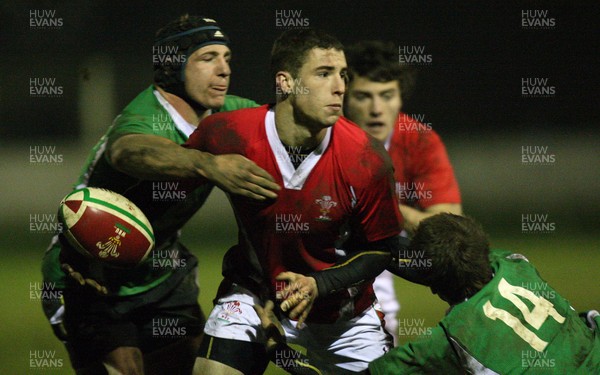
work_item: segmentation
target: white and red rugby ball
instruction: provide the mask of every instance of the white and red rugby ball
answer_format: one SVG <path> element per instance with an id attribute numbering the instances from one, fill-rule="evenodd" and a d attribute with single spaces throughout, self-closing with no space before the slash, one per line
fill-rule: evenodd
<path id="1" fill-rule="evenodd" d="M 63 225 L 63 233 L 67 240 L 76 250 L 85 255 L 117 267 L 134 267 L 146 258 L 155 245 L 155 240 L 152 227 L 145 215 L 137 206 L 128 199 L 118 193 L 105 189 L 90 187 L 74 190 L 61 201 L 58 216 Z"/>

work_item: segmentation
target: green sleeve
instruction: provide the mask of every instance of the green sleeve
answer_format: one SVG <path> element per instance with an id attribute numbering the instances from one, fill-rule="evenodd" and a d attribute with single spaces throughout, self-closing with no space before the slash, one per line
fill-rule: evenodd
<path id="1" fill-rule="evenodd" d="M 115 119 L 108 133 L 109 141 L 112 141 L 122 135 L 135 133 L 144 134 L 150 134 L 163 135 L 159 133 L 166 132 L 168 133 L 174 131 L 174 124 L 169 114 L 162 106 L 157 99 L 154 93 L 155 87 L 150 85 L 131 101 Z"/>
<path id="2" fill-rule="evenodd" d="M 237 96 L 233 95 L 227 95 L 224 105 L 219 109 L 219 112 L 223 112 L 236 110 L 246 108 L 252 108 L 260 106 L 255 101 Z"/>
<path id="3" fill-rule="evenodd" d="M 381 357 L 368 364 L 370 373 L 374 375 L 397 374 L 431 374 L 435 373 L 444 374 L 459 374 L 463 373 L 457 358 L 448 340 L 442 327 L 439 325 L 431 330 L 431 335 L 427 338 L 418 340 L 393 349 Z"/>
<path id="4" fill-rule="evenodd" d="M 161 135 L 155 133 L 161 133 L 152 129 L 151 119 L 145 118 L 141 122 L 140 120 L 136 121 L 129 116 L 125 116 L 121 115 L 116 118 L 113 125 L 107 134 L 109 139 L 109 143 L 115 140 L 121 136 L 129 134 L 140 134 Z M 169 125 L 173 123 L 169 116 L 170 123 Z"/>

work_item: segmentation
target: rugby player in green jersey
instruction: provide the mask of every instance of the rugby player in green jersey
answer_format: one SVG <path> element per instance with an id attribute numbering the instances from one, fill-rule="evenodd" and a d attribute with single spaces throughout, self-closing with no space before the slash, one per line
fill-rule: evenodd
<path id="1" fill-rule="evenodd" d="M 500 250 L 490 250 L 487 237 L 479 225 L 472 219 L 451 214 L 441 213 L 422 220 L 409 244 L 397 254 L 390 270 L 403 277 L 430 287 L 432 291 L 452 306 L 446 315 L 427 337 L 393 349 L 369 364 L 370 374 L 522 374 L 526 373 L 597 374 L 600 369 L 600 315 L 594 310 L 578 315 L 568 302 L 541 278 L 536 270 L 523 255 Z M 278 332 L 276 319 L 270 302 L 265 308 L 255 306 L 268 337 L 267 350 L 289 351 Z M 301 374 L 317 374 L 304 367 L 296 366 L 290 360 L 289 372 Z M 303 358 L 297 354 L 279 354 L 292 359 Z"/>
<path id="2" fill-rule="evenodd" d="M 212 189 L 207 183 L 194 190 L 186 186 L 185 180 L 205 178 L 229 192 L 260 200 L 276 197 L 279 187 L 266 172 L 244 157 L 237 155 L 216 156 L 176 146 L 177 158 L 172 157 L 169 146 L 183 144 L 200 121 L 212 113 L 256 106 L 256 102 L 226 94 L 231 74 L 229 63 L 231 56 L 227 37 L 213 19 L 185 15 L 158 30 L 153 48 L 154 84 L 139 94 L 121 113 L 90 153 L 75 187 L 93 186 L 113 190 L 127 197 L 143 210 L 154 228 L 156 246 L 148 259 L 134 269 L 123 270 L 111 268 L 86 260 L 56 235 L 45 255 L 42 267 L 45 286 L 61 291 L 62 299 L 43 299 L 44 310 L 56 334 L 66 344 L 73 367 L 78 374 L 104 374 L 117 372 L 127 374 L 183 374 L 191 372 L 205 319 L 197 301 L 199 291 L 196 282 L 197 260 L 179 240 L 180 229 L 202 205 Z"/>

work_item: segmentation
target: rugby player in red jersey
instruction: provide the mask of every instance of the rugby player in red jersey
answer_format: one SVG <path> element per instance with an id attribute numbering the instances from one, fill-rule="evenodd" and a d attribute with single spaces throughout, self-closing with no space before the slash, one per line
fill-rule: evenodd
<path id="1" fill-rule="evenodd" d="M 460 215 L 462 211 L 460 191 L 444 145 L 439 136 L 432 128 L 430 124 L 425 124 L 402 112 L 402 99 L 412 88 L 412 75 L 408 68 L 399 64 L 397 50 L 393 45 L 377 41 L 364 41 L 347 48 L 347 57 L 349 69 L 349 82 L 344 109 L 347 116 L 364 130 L 383 143 L 391 158 L 394 169 L 395 188 L 400 204 L 399 208 L 404 219 L 404 229 L 413 233 L 421 220 L 437 213 L 447 212 Z M 396 315 L 400 308 L 393 285 L 393 275 L 385 270 L 374 282 L 374 289 L 385 316 L 385 327 L 393 335 L 397 344 L 398 338 Z"/>
<path id="2" fill-rule="evenodd" d="M 279 300 L 287 341 L 306 347 L 308 358 L 285 362 L 286 354 L 276 351 L 272 360 L 280 366 L 314 366 L 337 374 L 364 371 L 369 362 L 382 355 L 391 347 L 391 340 L 382 327 L 381 320 L 373 307 L 376 302 L 371 282 L 391 261 L 391 252 L 398 249 L 402 220 L 394 190 L 392 166 L 383 146 L 341 115 L 346 83 L 346 63 L 342 44 L 330 35 L 309 28 L 285 31 L 274 44 L 271 57 L 271 68 L 278 95 L 276 104 L 211 116 L 203 121 L 187 142 L 186 146 L 217 155 L 233 153 L 243 155 L 271 174 L 282 187 L 277 198 L 260 202 L 237 196 L 229 196 L 239 227 L 238 243 L 227 252 L 223 266 L 224 279 L 220 287 L 215 306 L 207 321 L 202 347 L 194 369 L 196 374 L 261 374 L 268 363 L 259 318 L 253 308 L 254 304 L 263 304 L 269 299 Z"/>

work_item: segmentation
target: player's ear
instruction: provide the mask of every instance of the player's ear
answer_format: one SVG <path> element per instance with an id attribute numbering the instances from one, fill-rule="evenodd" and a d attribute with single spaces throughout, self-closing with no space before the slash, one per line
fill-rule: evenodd
<path id="1" fill-rule="evenodd" d="M 294 82 L 292 77 L 290 73 L 286 71 L 279 71 L 276 75 L 276 84 L 277 92 L 285 96 L 290 95 L 293 90 L 293 86 Z"/>

